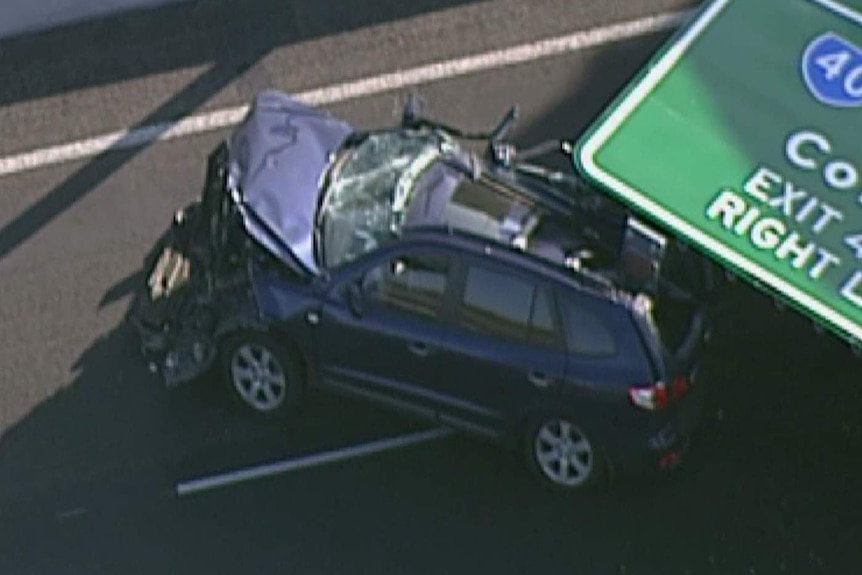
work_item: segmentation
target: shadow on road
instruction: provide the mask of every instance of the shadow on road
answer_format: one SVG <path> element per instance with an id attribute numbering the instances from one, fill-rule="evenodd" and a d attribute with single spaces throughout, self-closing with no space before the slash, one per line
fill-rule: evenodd
<path id="1" fill-rule="evenodd" d="M 210 67 L 185 88 L 131 127 L 130 131 L 177 120 L 192 113 L 231 82 L 254 66 L 274 48 L 316 37 L 407 17 L 476 0 L 424 0 L 417 2 L 362 2 L 350 8 L 334 8 L 313 0 L 253 0 L 243 3 L 241 11 L 230 0 L 210 0 L 181 3 L 156 10 L 135 13 L 66 29 L 4 42 L 0 68 L 4 82 L 0 90 L 0 106 L 23 100 L 32 100 L 58 93 L 202 63 L 210 63 Z M 127 149 L 102 153 L 90 161 L 0 230 L 0 256 L 1 260 L 143 151 L 148 146 L 135 146 Z M 152 37 L 164 38 L 169 45 L 152 48 Z"/>
<path id="2" fill-rule="evenodd" d="M 393 0 L 357 0 L 347 3 L 336 3 L 316 0 L 244 0 L 240 5 L 234 0 L 188 0 L 160 8 L 136 11 L 88 23 L 73 25 L 28 36 L 0 40 L 0 77 L 5 78 L 0 88 L 0 106 L 42 98 L 67 92 L 214 62 L 224 75 L 230 66 L 237 66 L 233 73 L 239 74 L 244 64 L 253 63 L 255 58 L 274 48 L 444 9 L 479 2 L 483 0 L 415 0 L 408 2 Z M 171 120 L 177 117 L 166 112 L 155 121 Z"/>
<path id="3" fill-rule="evenodd" d="M 627 478 L 610 490 L 571 500 L 540 493 L 513 459 L 472 439 L 456 438 L 431 447 L 310 472 L 189 501 L 176 500 L 171 487 L 187 473 L 239 461 L 269 461 L 289 447 L 292 452 L 313 451 L 325 443 L 345 444 L 409 429 L 411 422 L 351 403 L 318 398 L 295 420 L 274 424 L 246 420 L 229 407 L 228 397 L 210 382 L 169 393 L 155 385 L 138 358 L 128 327 L 122 324 L 92 345 L 76 363 L 74 380 L 61 392 L 44 402 L 0 439 L 0 572 L 145 572 L 276 572 L 472 573 L 583 572 L 608 574 L 846 572 L 862 558 L 856 540 L 862 507 L 859 364 L 842 344 L 829 336 L 817 336 L 799 315 L 775 311 L 768 299 L 739 284 L 730 287 L 711 356 L 699 377 L 711 396 L 704 424 L 687 463 L 669 478 Z M 632 43 L 605 50 L 589 66 L 606 79 L 601 85 L 588 85 L 517 132 L 526 144 L 559 135 L 560 125 L 581 128 L 644 60 L 646 44 Z M 135 154 L 131 152 L 98 157 L 1 234 L 0 252 L 4 254 Z M 238 66 L 264 54 L 263 48 L 237 57 L 146 120 L 186 108 L 229 79 Z M 134 279 L 120 278 L 105 290 L 103 301 L 120 300 Z"/>

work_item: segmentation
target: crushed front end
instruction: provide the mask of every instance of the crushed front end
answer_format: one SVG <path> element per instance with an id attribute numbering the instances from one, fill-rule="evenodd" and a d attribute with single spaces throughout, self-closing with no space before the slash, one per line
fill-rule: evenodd
<path id="1" fill-rule="evenodd" d="M 228 326 L 246 318 L 255 316 L 251 248 L 237 220 L 236 205 L 227 188 L 227 148 L 223 143 L 209 157 L 205 186 L 201 199 L 176 213 L 170 228 L 145 259 L 146 282 L 135 295 L 126 317 L 136 328 L 140 337 L 142 352 L 151 370 L 159 374 L 167 386 L 171 386 L 194 379 L 205 372 L 212 364 L 217 354 L 217 338 Z"/>

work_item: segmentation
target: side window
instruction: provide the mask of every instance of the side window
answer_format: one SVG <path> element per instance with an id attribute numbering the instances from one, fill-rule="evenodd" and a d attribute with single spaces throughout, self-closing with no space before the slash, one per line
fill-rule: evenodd
<path id="1" fill-rule="evenodd" d="M 469 330 L 516 341 L 527 341 L 531 344 L 546 347 L 560 346 L 562 339 L 554 321 L 553 303 L 547 290 L 538 287 L 531 281 L 504 273 L 473 265 L 468 270 L 461 308 L 460 325 Z"/>
<path id="2" fill-rule="evenodd" d="M 529 339 L 530 343 L 541 346 L 552 347 L 559 346 L 561 341 L 561 337 L 555 326 L 553 307 L 553 303 L 547 290 L 541 288 L 536 291 L 536 295 L 534 300 L 530 325 L 530 335 Z"/>
<path id="3" fill-rule="evenodd" d="M 576 302 L 569 298 L 563 297 L 562 302 L 562 311 L 566 326 L 566 336 L 568 351 L 581 356 L 604 357 L 616 355 L 618 347 L 614 334 L 602 319 L 600 315 L 587 307 Z"/>
<path id="4" fill-rule="evenodd" d="M 367 299 L 375 305 L 408 313 L 413 315 L 430 318 L 437 318 L 440 313 L 446 288 L 449 269 L 448 258 L 440 254 L 424 254 L 418 253 L 398 256 L 367 271 L 363 279 L 363 291 Z"/>
<path id="5" fill-rule="evenodd" d="M 522 341 L 526 340 L 528 335 L 535 288 L 532 282 L 481 267 L 472 266 L 468 268 L 461 309 L 460 324 L 466 329 L 500 337 Z"/>

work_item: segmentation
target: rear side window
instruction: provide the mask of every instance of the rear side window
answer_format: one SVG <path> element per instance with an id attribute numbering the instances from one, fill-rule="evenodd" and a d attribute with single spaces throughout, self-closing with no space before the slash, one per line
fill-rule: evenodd
<path id="1" fill-rule="evenodd" d="M 525 340 L 528 333 L 535 287 L 531 282 L 486 268 L 471 266 L 468 270 L 462 304 L 461 317 L 461 325 L 470 330 L 516 340 Z"/>
<path id="2" fill-rule="evenodd" d="M 548 347 L 560 346 L 561 338 L 556 325 L 552 301 L 547 290 L 538 286 L 531 280 L 479 266 L 470 266 L 467 272 L 465 287 L 461 306 L 460 325 L 468 330 L 496 337 Z"/>
<path id="3" fill-rule="evenodd" d="M 618 344 L 611 329 L 599 314 L 569 297 L 563 297 L 561 301 L 561 309 L 565 322 L 566 339 L 568 352 L 582 356 L 597 357 L 606 357 L 616 355 L 618 351 Z"/>

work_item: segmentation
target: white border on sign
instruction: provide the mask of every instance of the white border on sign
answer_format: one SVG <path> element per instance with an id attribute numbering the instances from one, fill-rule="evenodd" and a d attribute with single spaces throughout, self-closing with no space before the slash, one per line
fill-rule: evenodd
<path id="1" fill-rule="evenodd" d="M 676 43 L 667 50 L 657 63 L 601 124 L 580 150 L 580 163 L 592 178 L 613 190 L 644 211 L 670 226 L 688 238 L 701 245 L 715 255 L 786 295 L 857 340 L 862 340 L 862 327 L 846 316 L 834 310 L 746 257 L 739 254 L 660 206 L 623 181 L 602 169 L 595 161 L 596 153 L 674 67 L 695 41 L 732 0 L 717 0 L 705 10 L 683 34 Z M 862 24 L 862 15 L 855 12 L 832 0 L 809 0 L 835 13 Z"/>
<path id="2" fill-rule="evenodd" d="M 839 16 L 843 17 L 859 25 L 862 25 L 862 14 L 834 0 L 809 0 L 819 5 L 827 10 L 832 12 Z"/>

